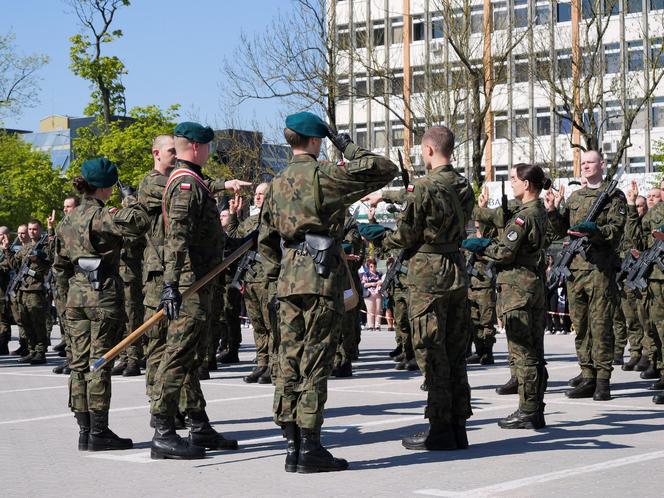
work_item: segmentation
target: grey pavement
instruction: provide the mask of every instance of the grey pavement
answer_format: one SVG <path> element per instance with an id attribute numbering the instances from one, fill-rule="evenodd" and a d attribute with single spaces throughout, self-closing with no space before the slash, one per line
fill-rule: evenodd
<path id="1" fill-rule="evenodd" d="M 245 345 L 241 351 L 241 365 L 226 366 L 202 383 L 208 402 L 208 412 L 217 429 L 241 442 L 237 452 L 210 452 L 204 461 L 154 461 L 149 458 L 150 427 L 143 377 L 114 377 L 110 427 L 121 436 L 134 438 L 135 449 L 118 452 L 80 452 L 76 450 L 77 428 L 67 405 L 67 378 L 50 372 L 62 360 L 49 352 L 49 366 L 19 366 L 14 357 L 0 357 L 0 495 L 7 497 L 34 497 L 65 495 L 69 498 L 97 496 L 129 497 L 296 496 L 585 496 L 662 496 L 662 470 L 664 462 L 664 405 L 653 405 L 648 387 L 653 381 L 642 381 L 636 372 L 614 371 L 612 382 L 614 399 L 607 402 L 565 399 L 566 380 L 578 374 L 572 336 L 546 336 L 546 348 L 550 379 L 546 400 L 546 429 L 502 431 L 495 423 L 516 409 L 517 396 L 498 396 L 493 389 L 508 379 L 505 335 L 498 335 L 496 366 L 469 368 L 474 416 L 469 420 L 469 450 L 446 452 L 412 452 L 401 447 L 400 438 L 424 428 L 423 411 L 426 394 L 419 390 L 420 374 L 396 371 L 387 354 L 394 346 L 393 332 L 363 332 L 360 358 L 350 379 L 330 379 L 323 441 L 335 455 L 350 460 L 348 472 L 310 475 L 288 474 L 283 471 L 285 444 L 271 416 L 273 386 L 242 383 L 254 357 L 250 329 L 243 329 Z"/>

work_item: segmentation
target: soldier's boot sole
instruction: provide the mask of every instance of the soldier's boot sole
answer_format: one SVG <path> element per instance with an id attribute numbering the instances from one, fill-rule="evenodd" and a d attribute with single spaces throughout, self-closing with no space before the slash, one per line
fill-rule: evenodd
<path id="1" fill-rule="evenodd" d="M 596 389 L 596 382 L 590 379 L 586 379 L 580 384 L 576 387 L 565 393 L 566 397 L 573 399 L 591 398 L 594 396 Z"/>
<path id="2" fill-rule="evenodd" d="M 150 458 L 154 460 L 163 460 L 167 459 L 182 460 L 191 460 L 204 459 L 206 455 L 205 449 L 200 447 L 195 447 L 189 446 L 187 452 L 188 453 L 176 453 L 154 448 L 151 449 Z"/>
<path id="3" fill-rule="evenodd" d="M 664 404 L 664 393 L 659 393 L 652 397 L 652 399 L 653 403 L 658 404 Z"/>
<path id="4" fill-rule="evenodd" d="M 189 439 L 191 445 L 213 450 L 237 450 L 239 446 L 237 440 L 224 438 L 223 436 L 215 431 L 214 433 L 206 434 L 198 434 L 196 433 L 190 434 Z"/>
<path id="5" fill-rule="evenodd" d="M 664 377 L 662 377 L 656 382 L 647 388 L 650 390 L 664 390 Z"/>
<path id="6" fill-rule="evenodd" d="M 527 420 L 523 420 L 510 423 L 501 423 L 502 421 L 497 422 L 500 428 L 507 429 L 527 429 L 534 430 L 544 428 L 546 424 L 543 416 L 536 416 L 531 419 Z"/>
<path id="7" fill-rule="evenodd" d="M 480 364 L 481 360 L 481 356 L 476 353 L 467 357 L 466 362 L 468 364 Z"/>
<path id="8" fill-rule="evenodd" d="M 124 450 L 133 449 L 133 441 L 128 438 L 111 437 L 103 436 L 98 436 L 90 434 L 88 441 L 88 451 L 103 451 Z"/>
<path id="9" fill-rule="evenodd" d="M 327 459 L 309 458 L 305 458 L 304 464 L 300 461 L 304 458 L 300 457 L 296 469 L 297 473 L 301 473 L 305 474 L 331 472 L 343 471 L 348 469 L 348 463 L 345 459 L 341 459 L 333 457 Z"/>

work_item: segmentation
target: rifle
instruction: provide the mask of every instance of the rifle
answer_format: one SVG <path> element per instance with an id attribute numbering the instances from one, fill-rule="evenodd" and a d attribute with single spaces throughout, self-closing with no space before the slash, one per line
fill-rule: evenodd
<path id="1" fill-rule="evenodd" d="M 399 274 L 407 275 L 407 267 L 403 264 L 405 260 L 409 259 L 411 256 L 411 251 L 406 249 L 402 249 L 390 267 L 387 271 L 385 276 L 381 285 L 381 295 L 384 297 L 389 298 L 391 294 L 391 290 L 392 284 L 399 282 Z"/>
<path id="2" fill-rule="evenodd" d="M 627 275 L 631 273 L 633 268 L 638 262 L 638 258 L 636 258 L 630 249 L 625 257 L 622 262 L 619 270 L 616 275 L 616 284 L 621 291 L 623 287 L 623 281 Z"/>
<path id="3" fill-rule="evenodd" d="M 256 262 L 257 252 L 253 250 L 249 250 L 244 255 L 238 264 L 235 274 L 231 283 L 231 287 L 241 291 L 243 286 L 244 280 L 247 273 L 249 273 L 252 278 L 256 276 L 257 273 L 252 266 Z"/>
<path id="4" fill-rule="evenodd" d="M 134 196 L 136 195 L 136 191 L 132 186 L 125 184 L 119 179 L 117 181 L 117 185 L 119 188 L 122 200 L 130 196 Z"/>
<path id="5" fill-rule="evenodd" d="M 591 245 L 590 241 L 587 235 L 573 239 L 559 254 L 555 262 L 547 285 L 550 291 L 557 287 L 559 282 L 563 277 L 571 280 L 572 276 L 569 267 L 576 255 L 579 254 L 585 259 L 587 258 L 587 252 Z M 601 192 L 592 205 L 588 213 L 583 221 L 588 222 L 594 222 L 618 187 L 618 180 L 624 172 L 624 166 L 615 175 L 605 191 Z"/>
<path id="6" fill-rule="evenodd" d="M 36 276 L 36 272 L 30 269 L 31 257 L 37 257 L 48 239 L 48 233 L 45 232 L 24 258 L 20 268 L 9 285 L 7 291 L 7 295 L 13 298 L 16 296 L 16 292 L 27 276 Z"/>
<path id="7" fill-rule="evenodd" d="M 403 185 L 403 187 L 407 189 L 409 185 L 409 174 L 407 170 L 405 169 L 402 154 L 400 149 L 397 150 L 401 174 Z"/>
<path id="8" fill-rule="evenodd" d="M 655 243 L 649 250 L 642 252 L 636 263 L 632 268 L 627 277 L 625 283 L 626 287 L 633 290 L 637 289 L 642 291 L 646 290 L 648 283 L 648 278 L 655 264 L 664 273 L 664 240 L 658 238 Z"/>

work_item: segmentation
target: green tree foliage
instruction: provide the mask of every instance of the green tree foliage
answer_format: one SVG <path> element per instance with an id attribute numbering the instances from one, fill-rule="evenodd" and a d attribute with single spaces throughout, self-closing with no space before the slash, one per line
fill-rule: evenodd
<path id="1" fill-rule="evenodd" d="M 27 222 L 31 218 L 37 218 L 45 224 L 47 216 L 51 214 L 52 209 L 58 209 L 62 206 L 62 202 L 69 192 L 65 179 L 59 176 L 58 172 L 52 169 L 50 157 L 45 153 L 31 150 L 31 146 L 15 135 L 0 132 L 0 225 L 7 225 L 14 231 L 19 224 Z"/>

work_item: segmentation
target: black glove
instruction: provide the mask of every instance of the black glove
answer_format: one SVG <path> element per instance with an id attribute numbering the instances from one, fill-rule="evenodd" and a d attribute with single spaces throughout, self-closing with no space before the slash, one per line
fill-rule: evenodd
<path id="1" fill-rule="evenodd" d="M 136 195 L 136 191 L 132 186 L 127 184 L 123 184 L 119 179 L 117 183 L 120 190 L 121 195 L 122 199 L 124 199 L 131 196 L 135 196 Z"/>
<path id="2" fill-rule="evenodd" d="M 178 283 L 165 283 L 163 287 L 160 299 L 160 303 L 158 309 L 159 310 L 163 308 L 169 320 L 176 320 L 179 316 L 179 312 L 182 301 L 182 297 L 178 289 Z"/>
<path id="3" fill-rule="evenodd" d="M 345 133 L 340 133 L 338 134 L 329 136 L 330 140 L 339 151 L 343 154 L 346 148 L 349 144 L 353 143 L 353 141 L 349 134 Z"/>

